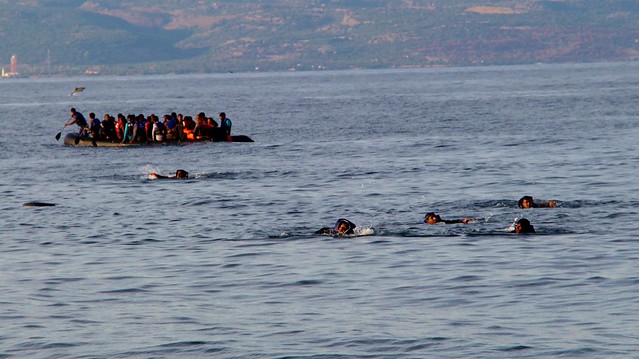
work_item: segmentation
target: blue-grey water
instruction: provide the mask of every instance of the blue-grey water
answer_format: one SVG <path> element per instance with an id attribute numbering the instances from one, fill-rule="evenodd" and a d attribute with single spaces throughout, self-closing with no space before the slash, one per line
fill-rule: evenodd
<path id="1" fill-rule="evenodd" d="M 166 358 L 181 357 L 254 358 L 622 358 L 639 357 L 639 120 L 639 63 L 619 63 L 412 70 L 55 79 L 0 79 L 0 195 L 0 358 Z M 212 143 L 136 148 L 67 147 L 54 138 L 68 118 L 69 107 L 98 114 L 226 113 L 233 121 L 233 133 L 251 136 L 255 143 Z M 343 217 L 375 231 L 373 235 L 350 238 L 317 237 L 311 234 Z M 433 211 L 448 219 L 471 217 L 477 220 L 469 224 L 425 225 L 424 213 Z M 530 194 L 537 200 L 558 200 L 557 208 L 517 209 L 517 199 Z M 537 235 L 516 235 L 508 231 L 515 218 L 527 217 L 537 230 Z M 180 181 L 148 180 L 149 172 L 172 173 L 180 167 L 190 172 L 191 179 Z M 23 207 L 29 201 L 55 202 L 55 207 Z M 83 94 L 68 96 L 75 86 L 87 87 Z"/>

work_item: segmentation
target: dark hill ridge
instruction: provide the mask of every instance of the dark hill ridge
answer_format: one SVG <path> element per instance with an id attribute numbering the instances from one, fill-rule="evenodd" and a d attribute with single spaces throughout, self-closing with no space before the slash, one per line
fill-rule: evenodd
<path id="1" fill-rule="evenodd" d="M 412 0 L 233 0 L 211 1 L 185 0 L 88 1 L 78 0 L 0 0 L 0 63 L 7 67 L 11 55 L 16 54 L 20 60 L 20 72 L 27 75 L 74 74 L 90 69 L 97 72 L 122 74 L 129 73 L 206 72 L 415 67 L 517 64 L 547 62 L 627 61 L 639 58 L 639 2 L 627 0 L 546 0 L 490 0 L 486 1 Z"/>

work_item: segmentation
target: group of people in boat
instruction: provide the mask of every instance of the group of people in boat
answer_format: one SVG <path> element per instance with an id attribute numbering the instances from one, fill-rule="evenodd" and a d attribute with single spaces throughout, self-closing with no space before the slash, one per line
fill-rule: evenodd
<path id="1" fill-rule="evenodd" d="M 146 116 L 142 114 L 135 115 L 131 114 L 125 116 L 121 113 L 115 117 L 105 113 L 100 121 L 94 113 L 90 113 L 88 121 L 82 113 L 71 107 L 69 120 L 64 127 L 76 124 L 79 128 L 79 134 L 81 138 L 89 138 L 93 140 L 123 143 L 141 143 L 175 141 L 198 141 L 202 140 L 225 141 L 231 141 L 231 132 L 232 122 L 223 111 L 218 115 L 219 123 L 212 117 L 207 117 L 204 112 L 198 113 L 195 118 L 176 113 L 166 114 L 160 119 L 157 115 L 153 114 Z"/>
<path id="2" fill-rule="evenodd" d="M 353 235 L 356 229 L 356 225 L 347 219 L 339 218 L 334 227 L 324 227 L 314 233 L 317 235 Z M 467 224 L 476 220 L 473 218 L 468 218 L 450 219 L 446 220 L 441 218 L 440 216 L 433 212 L 428 212 L 424 218 L 424 223 L 431 225 L 438 224 Z M 523 196 L 518 202 L 518 207 L 523 209 L 536 208 L 552 208 L 556 207 L 556 201 L 553 200 L 545 202 L 534 202 L 532 196 Z M 519 234 L 535 233 L 534 227 L 528 219 L 524 218 L 519 218 L 514 225 L 514 233 Z"/>

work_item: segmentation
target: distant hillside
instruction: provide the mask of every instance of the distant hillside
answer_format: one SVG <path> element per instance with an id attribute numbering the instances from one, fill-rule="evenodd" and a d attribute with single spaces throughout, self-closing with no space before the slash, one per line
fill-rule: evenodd
<path id="1" fill-rule="evenodd" d="M 106 74 L 120 74 L 295 70 L 485 65 L 568 62 L 621 61 L 639 59 L 639 1 L 623 0 L 490 0 L 482 1 L 460 0 L 227 0 L 209 1 L 187 0 L 138 0 L 134 1 L 98 0 L 0 0 L 0 64 L 7 68 L 11 55 L 16 54 L 20 63 L 20 72 L 27 75 L 79 74 L 88 71 Z"/>

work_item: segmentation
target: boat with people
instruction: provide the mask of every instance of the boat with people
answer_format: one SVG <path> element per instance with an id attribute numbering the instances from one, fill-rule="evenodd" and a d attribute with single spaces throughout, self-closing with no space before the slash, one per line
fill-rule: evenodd
<path id="1" fill-rule="evenodd" d="M 74 124 L 79 127 L 79 133 L 68 133 L 64 138 L 64 144 L 71 146 L 120 147 L 155 145 L 178 144 L 194 142 L 254 142 L 251 138 L 245 135 L 231 135 L 231 122 L 224 112 L 219 113 L 219 124 L 211 117 L 206 117 L 205 113 L 201 112 L 195 116 L 195 120 L 190 116 L 173 113 L 164 115 L 162 120 L 154 114 L 148 116 L 130 114 L 126 116 L 118 113 L 117 118 L 108 114 L 104 114 L 104 120 L 100 121 L 94 113 L 90 113 L 88 120 L 74 108 L 70 109 L 71 116 L 69 121 L 65 123 L 63 129 Z M 57 141 L 61 135 L 61 131 L 55 137 Z"/>

